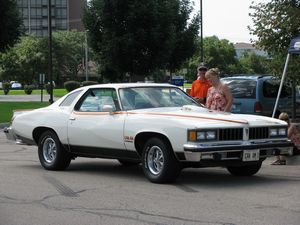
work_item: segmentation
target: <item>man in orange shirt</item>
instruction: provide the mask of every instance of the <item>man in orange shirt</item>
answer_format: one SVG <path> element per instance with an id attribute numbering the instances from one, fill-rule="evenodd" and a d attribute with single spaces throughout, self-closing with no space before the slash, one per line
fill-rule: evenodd
<path id="1" fill-rule="evenodd" d="M 207 70 L 208 69 L 204 63 L 201 63 L 197 68 L 197 80 L 196 80 L 192 83 L 192 87 L 190 92 L 190 96 L 192 97 L 200 103 L 205 104 L 208 90 L 211 86 L 211 85 L 205 77 L 205 74 Z"/>

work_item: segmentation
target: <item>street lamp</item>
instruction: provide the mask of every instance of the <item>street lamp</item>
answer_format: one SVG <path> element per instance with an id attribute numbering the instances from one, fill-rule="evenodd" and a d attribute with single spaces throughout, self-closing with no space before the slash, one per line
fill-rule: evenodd
<path id="1" fill-rule="evenodd" d="M 201 62 L 204 62 L 203 44 L 203 13 L 202 0 L 200 0 L 200 43 L 201 41 L 200 45 L 201 57 Z"/>
<path id="2" fill-rule="evenodd" d="M 87 34 L 88 30 L 86 30 L 85 33 L 85 73 L 86 81 L 88 81 L 88 47 Z"/>
<path id="3" fill-rule="evenodd" d="M 53 98 L 53 90 L 52 67 L 52 17 L 51 13 L 52 9 L 51 0 L 48 0 L 48 45 L 49 49 L 48 66 L 48 73 L 50 84 L 50 97 L 49 101 L 52 105 L 53 101 L 54 103 Z"/>

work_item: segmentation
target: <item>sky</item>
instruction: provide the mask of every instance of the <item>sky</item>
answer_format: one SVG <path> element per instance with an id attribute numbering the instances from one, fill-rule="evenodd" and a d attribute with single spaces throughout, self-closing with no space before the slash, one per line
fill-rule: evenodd
<path id="1" fill-rule="evenodd" d="M 254 36 L 250 35 L 247 25 L 253 25 L 251 17 L 248 14 L 251 12 L 249 8 L 252 1 L 256 4 L 262 2 L 270 2 L 270 0 L 202 0 L 203 18 L 203 35 L 204 37 L 216 35 L 220 39 L 226 39 L 233 43 L 242 42 L 250 43 L 250 39 L 256 39 Z M 194 0 L 195 6 L 195 10 L 198 11 L 200 10 L 200 0 Z"/>

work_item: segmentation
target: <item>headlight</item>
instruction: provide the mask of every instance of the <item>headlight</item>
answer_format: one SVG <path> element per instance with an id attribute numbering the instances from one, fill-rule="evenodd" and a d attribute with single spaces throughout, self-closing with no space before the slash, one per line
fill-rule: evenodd
<path id="1" fill-rule="evenodd" d="M 286 136 L 287 135 L 287 131 L 286 128 L 280 128 L 278 131 L 278 135 L 282 136 Z"/>
<path id="2" fill-rule="evenodd" d="M 206 134 L 206 139 L 211 140 L 217 139 L 216 138 L 216 131 L 207 131 Z"/>
<path id="3" fill-rule="evenodd" d="M 276 128 L 270 128 L 269 131 L 269 135 L 272 136 L 278 136 L 278 129 Z"/>
<path id="4" fill-rule="evenodd" d="M 272 137 L 286 137 L 287 135 L 287 129 L 282 127 L 280 128 L 270 128 L 269 131 L 269 136 Z"/>
<path id="5" fill-rule="evenodd" d="M 188 132 L 188 141 L 194 141 L 192 142 L 198 141 L 202 142 L 203 141 L 212 141 L 217 140 L 217 131 L 215 130 L 201 130 L 197 131 L 195 130 L 191 130 L 189 131 Z"/>

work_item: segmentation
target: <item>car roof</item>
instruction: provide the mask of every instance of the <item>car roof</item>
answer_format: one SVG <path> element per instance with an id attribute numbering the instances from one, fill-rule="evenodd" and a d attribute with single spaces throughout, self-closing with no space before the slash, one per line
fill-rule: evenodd
<path id="1" fill-rule="evenodd" d="M 92 87 L 95 88 L 117 88 L 115 89 L 126 88 L 143 87 L 177 87 L 177 86 L 166 83 L 108 83 L 106 84 L 99 84 L 87 86 L 86 86 L 79 89 L 84 89 Z"/>
<path id="2" fill-rule="evenodd" d="M 252 74 L 236 74 L 228 77 L 221 78 L 224 79 L 230 79 L 228 80 L 235 79 L 252 80 L 265 79 L 269 79 L 275 77 L 271 75 Z"/>

